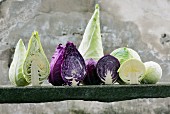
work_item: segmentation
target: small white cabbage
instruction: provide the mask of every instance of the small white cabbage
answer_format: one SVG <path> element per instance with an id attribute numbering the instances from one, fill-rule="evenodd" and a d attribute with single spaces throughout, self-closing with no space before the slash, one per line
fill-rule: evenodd
<path id="1" fill-rule="evenodd" d="M 147 62 L 144 63 L 144 64 L 146 68 L 146 73 L 145 71 L 144 77 L 141 82 L 141 83 L 146 84 L 155 84 L 161 79 L 162 75 L 162 71 L 161 67 L 158 63 L 151 61 Z"/>

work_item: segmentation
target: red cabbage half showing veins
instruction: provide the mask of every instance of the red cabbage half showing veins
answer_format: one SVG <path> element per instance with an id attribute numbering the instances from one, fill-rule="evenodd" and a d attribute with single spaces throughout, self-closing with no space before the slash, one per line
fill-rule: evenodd
<path id="1" fill-rule="evenodd" d="M 81 83 L 85 77 L 86 71 L 86 67 L 85 62 L 83 58 L 76 48 L 76 47 L 73 43 L 69 42 L 66 45 L 63 58 L 63 62 L 61 66 L 61 75 L 63 79 L 67 85 L 79 85 L 80 81 Z"/>
<path id="2" fill-rule="evenodd" d="M 116 82 L 116 81 L 118 78 L 118 72 L 117 72 L 120 66 L 120 64 L 118 60 L 118 58 L 117 60 L 114 56 L 108 55 L 106 55 L 102 57 L 98 62 L 96 66 L 98 76 L 99 76 L 102 81 L 106 84 L 111 84 L 115 82 Z"/>
<path id="3" fill-rule="evenodd" d="M 63 57 L 65 48 L 66 47 L 62 46 L 62 44 L 59 44 L 58 47 L 57 47 L 55 52 L 53 56 L 52 57 L 50 65 L 50 74 L 48 78 L 49 82 L 53 85 L 56 86 L 60 86 L 64 84 L 64 81 L 61 76 L 61 65 L 63 61 Z"/>

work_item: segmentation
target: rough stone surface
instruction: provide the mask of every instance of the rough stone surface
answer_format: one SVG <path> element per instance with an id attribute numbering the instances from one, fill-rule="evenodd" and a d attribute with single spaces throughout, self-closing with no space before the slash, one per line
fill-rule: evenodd
<path id="1" fill-rule="evenodd" d="M 61 43 L 65 44 L 68 40 L 74 42 L 78 47 L 88 21 L 93 13 L 95 3 L 99 3 L 101 7 L 101 29 L 105 54 L 108 54 L 118 47 L 127 46 L 136 50 L 140 55 L 143 61 L 154 61 L 159 63 L 163 70 L 163 76 L 161 81 L 169 82 L 170 80 L 170 42 L 170 23 L 170 1 L 168 0 L 118 0 L 47 0 L 0 0 L 0 71 L 1 69 L 0 78 L 1 78 L 0 83 L 2 85 L 10 84 L 8 77 L 8 71 L 13 55 L 15 46 L 18 40 L 22 38 L 26 46 L 30 37 L 32 32 L 35 30 L 39 31 L 43 47 L 48 58 L 50 60 L 57 44 Z M 66 101 L 57 103 L 37 104 L 19 104 L 15 105 L 11 104 L 8 105 L 4 104 L 0 105 L 0 111 L 2 110 L 4 114 L 15 113 L 20 114 L 24 112 L 29 113 L 67 113 L 71 110 L 71 113 L 77 113 L 78 109 L 82 114 L 91 112 L 98 113 L 116 113 L 125 114 L 135 112 L 133 113 L 138 113 L 142 112 L 142 114 L 169 113 L 169 99 L 145 99 L 143 100 L 136 100 L 119 102 L 109 103 L 74 101 Z M 68 105 L 74 109 L 67 108 L 68 110 L 65 109 Z M 162 34 L 166 34 L 166 37 L 162 38 Z M 93 107 L 88 109 L 87 106 Z"/>
<path id="2" fill-rule="evenodd" d="M 141 99 L 125 101 L 116 102 L 108 103 L 104 103 L 100 102 L 92 101 L 91 102 L 78 100 L 76 101 L 63 101 L 55 103 L 56 102 L 48 103 L 44 103 L 34 104 L 30 103 L 26 104 L 1 104 L 0 107 L 0 111 L 4 113 L 2 114 L 169 114 L 170 110 L 170 99 L 168 99 L 166 100 L 158 98 L 160 99 Z"/>

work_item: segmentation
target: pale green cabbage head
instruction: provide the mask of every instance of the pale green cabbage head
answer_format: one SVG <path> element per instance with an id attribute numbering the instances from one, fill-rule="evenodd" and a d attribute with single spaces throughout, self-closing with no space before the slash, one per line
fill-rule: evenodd
<path id="1" fill-rule="evenodd" d="M 27 82 L 25 78 L 24 78 L 22 66 L 24 62 L 26 51 L 25 45 L 24 44 L 22 40 L 23 39 L 20 39 L 17 44 L 16 47 L 12 63 L 11 64 L 9 70 L 9 78 L 11 83 L 17 86 L 25 86 L 29 84 L 29 82 Z"/>
<path id="2" fill-rule="evenodd" d="M 124 47 L 120 48 L 119 48 L 115 50 L 110 54 L 115 57 L 119 60 L 120 64 L 121 64 L 128 60 L 128 59 L 132 59 L 133 58 L 138 60 L 141 61 L 141 59 L 138 53 L 132 49 L 131 48 Z"/>
<path id="3" fill-rule="evenodd" d="M 141 82 L 141 83 L 146 84 L 155 84 L 161 79 L 162 75 L 162 71 L 161 67 L 158 63 L 151 61 L 147 62 L 144 63 L 144 64 L 146 68 L 146 73 L 145 71 L 144 77 Z"/>

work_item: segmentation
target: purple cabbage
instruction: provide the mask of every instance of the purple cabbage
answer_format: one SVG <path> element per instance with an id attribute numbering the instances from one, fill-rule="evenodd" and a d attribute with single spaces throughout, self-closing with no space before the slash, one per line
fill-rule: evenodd
<path id="1" fill-rule="evenodd" d="M 118 60 L 118 59 L 113 56 L 109 55 L 106 55 L 104 56 L 100 59 L 99 60 L 97 63 L 96 67 L 98 76 L 99 76 L 102 81 L 106 84 L 111 84 L 117 81 L 118 77 L 118 72 L 117 72 L 120 66 L 120 64 Z"/>
<path id="2" fill-rule="evenodd" d="M 85 61 L 86 63 L 87 72 L 85 77 L 83 81 L 83 84 L 88 85 L 98 85 L 102 83 L 102 82 L 98 76 L 97 73 L 96 66 L 97 62 L 93 59 L 88 59 Z"/>
<path id="3" fill-rule="evenodd" d="M 78 51 L 76 47 L 73 43 L 69 42 L 68 42 L 65 47 L 60 44 L 58 46 L 52 58 L 50 65 L 50 74 L 48 79 L 51 84 L 55 86 L 68 85 L 79 85 L 83 80 L 85 76 L 86 72 L 86 67 L 85 62 L 83 58 L 79 52 Z"/>
<path id="4" fill-rule="evenodd" d="M 66 45 L 63 57 L 63 61 L 61 67 L 61 75 L 64 81 L 67 85 L 78 85 L 84 80 L 86 72 L 86 67 L 85 62 L 83 58 L 79 52 L 74 44 L 70 42 L 69 41 Z"/>
<path id="5" fill-rule="evenodd" d="M 62 46 L 62 44 L 59 44 L 56 49 L 54 55 L 52 57 L 50 65 L 50 74 L 48 78 L 49 82 L 53 85 L 56 86 L 60 86 L 64 84 L 64 81 L 61 76 L 61 65 L 63 61 L 63 56 L 65 48 L 66 47 Z"/>

